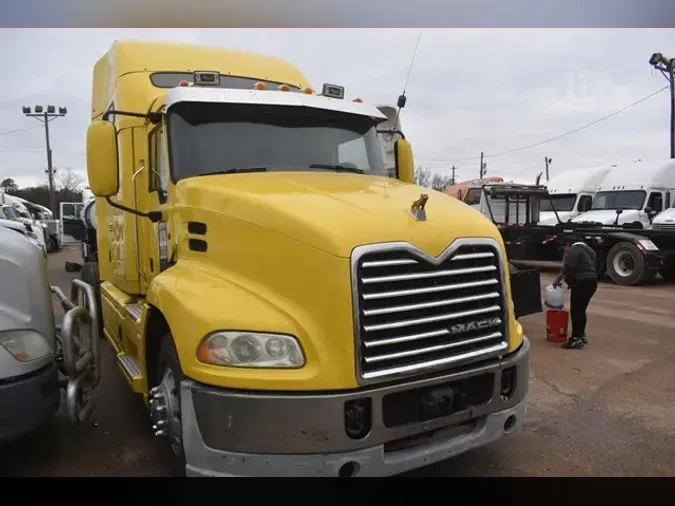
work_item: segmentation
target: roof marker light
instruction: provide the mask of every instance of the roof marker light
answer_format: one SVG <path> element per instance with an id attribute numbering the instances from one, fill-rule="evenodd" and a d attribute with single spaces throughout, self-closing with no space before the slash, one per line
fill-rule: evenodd
<path id="1" fill-rule="evenodd" d="M 358 103 L 363 103 L 363 99 L 361 98 L 357 98 L 352 101 Z"/>
<path id="2" fill-rule="evenodd" d="M 185 80 L 181 80 L 178 84 L 179 87 L 189 87 L 190 85 L 189 81 Z"/>
<path id="3" fill-rule="evenodd" d="M 266 88 L 266 84 L 263 82 L 259 82 L 261 81 L 254 83 L 253 89 L 258 90 L 265 90 Z"/>
<path id="4" fill-rule="evenodd" d="M 301 93 L 311 95 L 315 94 L 315 92 L 311 87 L 307 87 L 300 90 Z"/>
<path id="5" fill-rule="evenodd" d="M 291 90 L 290 86 L 286 84 L 282 84 L 277 87 L 277 91 L 281 91 L 288 92 Z"/>

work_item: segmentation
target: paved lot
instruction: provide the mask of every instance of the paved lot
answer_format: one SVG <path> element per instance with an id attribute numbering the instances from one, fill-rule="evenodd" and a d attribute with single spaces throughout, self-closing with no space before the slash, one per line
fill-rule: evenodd
<path id="1" fill-rule="evenodd" d="M 620 287 L 603 282 L 589 310 L 589 346 L 584 350 L 563 350 L 545 341 L 545 327 L 543 314 L 526 317 L 522 322 L 533 348 L 532 375 L 530 384 L 531 402 L 525 427 L 512 437 L 445 462 L 408 474 L 422 476 L 674 476 L 675 467 L 675 286 L 662 284 L 645 287 Z M 0 476 L 180 476 L 165 443 L 152 435 L 149 418 L 140 400 L 130 392 L 115 365 L 108 347 L 104 346 L 103 381 L 96 393 L 97 408 L 91 422 L 75 427 L 62 418 L 23 440 L 2 449 Z M 77 253 L 65 251 L 49 256 L 53 282 L 65 287 L 73 275 L 66 273 L 63 266 L 66 259 L 77 260 Z M 544 280 L 551 281 L 552 275 L 544 274 Z"/>

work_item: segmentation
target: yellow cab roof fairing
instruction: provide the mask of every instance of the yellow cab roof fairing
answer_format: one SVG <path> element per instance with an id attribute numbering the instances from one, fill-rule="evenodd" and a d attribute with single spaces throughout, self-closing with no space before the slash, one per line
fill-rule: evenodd
<path id="1" fill-rule="evenodd" d="M 309 86 L 309 82 L 296 66 L 277 58 L 248 52 L 187 44 L 132 41 L 115 41 L 107 53 L 100 58 L 95 65 L 92 95 L 92 119 L 104 113 L 108 106 L 118 79 L 124 75 L 136 73 L 171 72 L 192 72 L 198 70 L 217 71 L 221 74 L 284 83 L 302 88 Z M 153 87 L 148 76 L 147 84 L 148 90 L 155 89 L 159 95 L 166 90 Z"/>

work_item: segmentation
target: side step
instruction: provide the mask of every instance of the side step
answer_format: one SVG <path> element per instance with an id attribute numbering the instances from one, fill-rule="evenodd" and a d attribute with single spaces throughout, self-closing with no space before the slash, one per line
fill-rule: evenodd
<path id="1" fill-rule="evenodd" d="M 143 308 L 134 303 L 125 304 L 125 308 L 126 312 L 133 320 L 136 324 L 140 322 L 142 318 L 143 314 Z"/>
<path id="2" fill-rule="evenodd" d="M 117 362 L 123 374 L 135 393 L 142 393 L 144 390 L 144 380 L 138 360 L 132 356 L 122 352 L 117 355 Z"/>

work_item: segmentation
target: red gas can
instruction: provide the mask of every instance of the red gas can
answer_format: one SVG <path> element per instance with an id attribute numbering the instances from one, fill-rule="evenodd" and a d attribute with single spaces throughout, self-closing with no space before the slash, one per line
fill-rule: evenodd
<path id="1" fill-rule="evenodd" d="M 547 310 L 546 316 L 547 341 L 555 343 L 563 343 L 567 341 L 569 318 L 569 312 L 562 310 Z"/>

